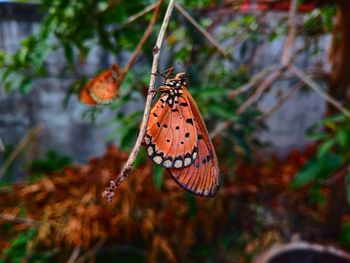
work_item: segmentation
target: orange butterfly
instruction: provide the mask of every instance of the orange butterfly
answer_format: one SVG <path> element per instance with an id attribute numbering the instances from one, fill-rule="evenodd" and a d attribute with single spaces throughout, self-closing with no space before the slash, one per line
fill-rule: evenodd
<path id="1" fill-rule="evenodd" d="M 218 161 L 215 151 L 210 139 L 205 125 L 198 108 L 194 100 L 186 88 L 186 73 L 179 73 L 172 79 L 166 79 L 162 85 L 157 89 L 161 94 L 160 98 L 152 107 L 145 137 L 144 142 L 148 156 L 157 164 L 165 167 L 179 185 L 186 190 L 195 194 L 207 197 L 214 196 L 218 190 L 220 182 L 220 175 Z"/>
<path id="2" fill-rule="evenodd" d="M 108 104 L 112 102 L 118 95 L 119 82 L 120 72 L 118 66 L 114 63 L 111 68 L 104 71 L 94 78 L 87 83 L 80 92 L 79 98 L 81 102 L 90 105 L 104 104 Z"/>

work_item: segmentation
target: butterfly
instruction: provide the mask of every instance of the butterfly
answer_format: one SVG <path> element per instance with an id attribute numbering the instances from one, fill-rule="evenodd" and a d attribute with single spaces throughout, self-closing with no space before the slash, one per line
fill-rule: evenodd
<path id="1" fill-rule="evenodd" d="M 179 73 L 172 79 L 166 79 L 163 84 L 157 90 L 160 94 L 160 98 L 152 107 L 144 141 L 144 145 L 148 156 L 157 164 L 165 167 L 178 184 L 186 190 L 197 195 L 208 197 L 214 196 L 219 189 L 220 181 L 220 174 L 218 160 L 207 130 L 198 108 L 194 100 L 186 88 L 186 73 Z"/>
<path id="2" fill-rule="evenodd" d="M 104 104 L 108 104 L 112 102 L 118 95 L 119 81 L 120 72 L 119 67 L 115 64 L 113 64 L 112 67 L 102 72 L 94 78 L 87 83 L 80 92 L 79 99 L 82 103 L 90 105 Z"/>

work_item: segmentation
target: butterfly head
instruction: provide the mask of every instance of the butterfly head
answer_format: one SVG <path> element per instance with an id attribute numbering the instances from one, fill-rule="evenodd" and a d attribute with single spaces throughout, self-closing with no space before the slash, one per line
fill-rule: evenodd
<path id="1" fill-rule="evenodd" d="M 172 107 L 179 102 L 179 98 L 183 93 L 183 88 L 185 87 L 186 83 L 186 77 L 187 79 L 186 73 L 182 72 L 183 73 L 178 73 L 174 78 L 165 80 L 163 84 L 158 89 L 159 92 L 162 93 L 161 100 L 165 102 L 163 103 L 168 103 L 170 107 Z"/>

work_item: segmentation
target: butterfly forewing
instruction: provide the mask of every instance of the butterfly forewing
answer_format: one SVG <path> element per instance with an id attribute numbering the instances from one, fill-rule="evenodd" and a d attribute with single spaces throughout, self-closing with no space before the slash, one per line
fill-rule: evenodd
<path id="1" fill-rule="evenodd" d="M 152 108 L 145 138 L 146 149 L 147 153 L 154 162 L 166 168 L 179 168 L 186 167 L 192 164 L 196 158 L 197 154 L 197 133 L 192 116 L 193 116 L 189 103 L 186 97 L 172 95 L 170 94 L 162 94 L 160 98 Z"/>
<path id="2" fill-rule="evenodd" d="M 174 179 L 185 189 L 195 194 L 203 196 L 211 196 L 215 195 L 219 188 L 220 182 L 220 174 L 218 160 L 213 146 L 210 139 L 205 125 L 198 108 L 189 92 L 184 87 L 184 94 L 188 99 L 193 114 L 195 126 L 198 133 L 197 139 L 198 147 L 198 156 L 191 166 L 180 169 L 167 169 Z"/>

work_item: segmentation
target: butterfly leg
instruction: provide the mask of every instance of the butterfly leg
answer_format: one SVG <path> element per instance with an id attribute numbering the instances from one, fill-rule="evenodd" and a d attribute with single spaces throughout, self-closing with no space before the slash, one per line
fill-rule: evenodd
<path id="1" fill-rule="evenodd" d="M 166 81 L 169 77 L 169 76 L 173 75 L 173 73 L 175 69 L 174 67 L 170 67 L 170 68 L 161 73 L 161 75 Z"/>

